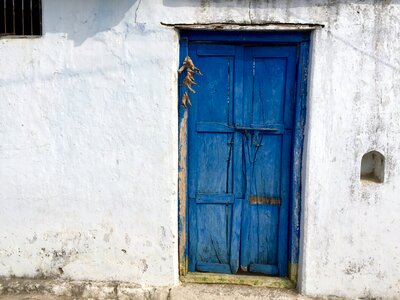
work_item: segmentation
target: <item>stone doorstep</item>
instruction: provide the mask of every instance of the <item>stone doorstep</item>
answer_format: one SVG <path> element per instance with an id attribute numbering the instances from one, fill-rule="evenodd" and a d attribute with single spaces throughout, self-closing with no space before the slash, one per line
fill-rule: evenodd
<path id="1" fill-rule="evenodd" d="M 35 299 L 48 300 L 63 299 L 67 300 L 78 299 L 122 299 L 120 300 L 137 299 L 172 300 L 177 299 L 201 300 L 216 299 L 220 300 L 251 299 L 295 299 L 300 300 L 319 299 L 305 296 L 298 294 L 295 290 L 289 289 L 280 289 L 229 284 L 200 284 L 186 283 L 172 288 L 166 287 L 144 287 L 134 284 L 114 282 L 94 282 L 36 279 L 0 279 L 0 300 L 20 300 Z"/>

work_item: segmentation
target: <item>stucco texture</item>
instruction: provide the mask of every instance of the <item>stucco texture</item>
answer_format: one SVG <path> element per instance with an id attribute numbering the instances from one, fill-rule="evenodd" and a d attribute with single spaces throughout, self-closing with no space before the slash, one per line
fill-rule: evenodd
<path id="1" fill-rule="evenodd" d="M 324 25 L 313 31 L 307 112 L 307 125 L 303 163 L 303 213 L 299 284 L 301 292 L 311 295 L 333 295 L 351 297 L 400 297 L 400 200 L 400 107 L 397 102 L 400 91 L 400 0 L 376 1 L 284 0 L 278 1 L 100 0 L 79 1 L 43 0 L 43 37 L 36 39 L 0 39 L 0 250 L 0 276 L 55 277 L 83 280 L 113 280 L 134 282 L 143 285 L 167 286 L 178 284 L 177 234 L 178 120 L 177 76 L 179 32 L 160 23 L 197 23 L 220 22 L 245 23 L 316 23 Z M 382 184 L 360 182 L 360 165 L 363 154 L 371 150 L 380 151 L 386 157 L 385 180 Z"/>

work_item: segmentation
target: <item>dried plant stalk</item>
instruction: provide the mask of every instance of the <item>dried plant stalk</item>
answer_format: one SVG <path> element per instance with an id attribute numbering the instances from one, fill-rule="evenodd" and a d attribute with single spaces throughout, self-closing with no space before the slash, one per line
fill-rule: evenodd
<path id="1" fill-rule="evenodd" d="M 186 109 L 188 103 L 191 107 L 190 95 L 189 97 L 188 91 L 189 91 L 193 93 L 197 92 L 193 89 L 192 85 L 197 85 L 194 78 L 194 74 L 201 75 L 202 75 L 200 71 L 194 64 L 192 60 L 189 56 L 186 56 L 186 57 L 182 65 L 177 72 L 181 73 L 186 70 L 186 75 L 182 83 L 187 89 L 187 91 L 183 94 L 182 99 L 182 104 Z"/>

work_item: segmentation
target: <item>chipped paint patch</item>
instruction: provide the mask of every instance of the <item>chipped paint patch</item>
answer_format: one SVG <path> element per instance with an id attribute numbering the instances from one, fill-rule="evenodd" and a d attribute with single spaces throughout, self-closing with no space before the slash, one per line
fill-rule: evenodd
<path id="1" fill-rule="evenodd" d="M 185 253 L 185 249 L 187 240 L 187 236 L 186 219 L 187 205 L 186 201 L 187 197 L 187 168 L 186 164 L 187 160 L 187 124 L 188 112 L 186 109 L 183 114 L 183 117 L 180 123 L 179 132 L 179 171 L 178 175 L 179 207 L 179 223 L 180 227 L 179 234 L 179 271 L 180 275 L 186 275 L 188 266 L 188 261 Z"/>

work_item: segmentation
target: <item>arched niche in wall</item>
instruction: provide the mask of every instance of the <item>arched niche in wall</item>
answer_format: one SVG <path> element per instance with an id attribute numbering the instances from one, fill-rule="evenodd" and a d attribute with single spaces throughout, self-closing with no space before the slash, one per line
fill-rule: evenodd
<path id="1" fill-rule="evenodd" d="M 367 153 L 363 155 L 361 163 L 361 172 L 360 179 L 366 182 L 383 183 L 384 181 L 385 161 L 385 157 L 379 152 L 374 150 Z"/>

